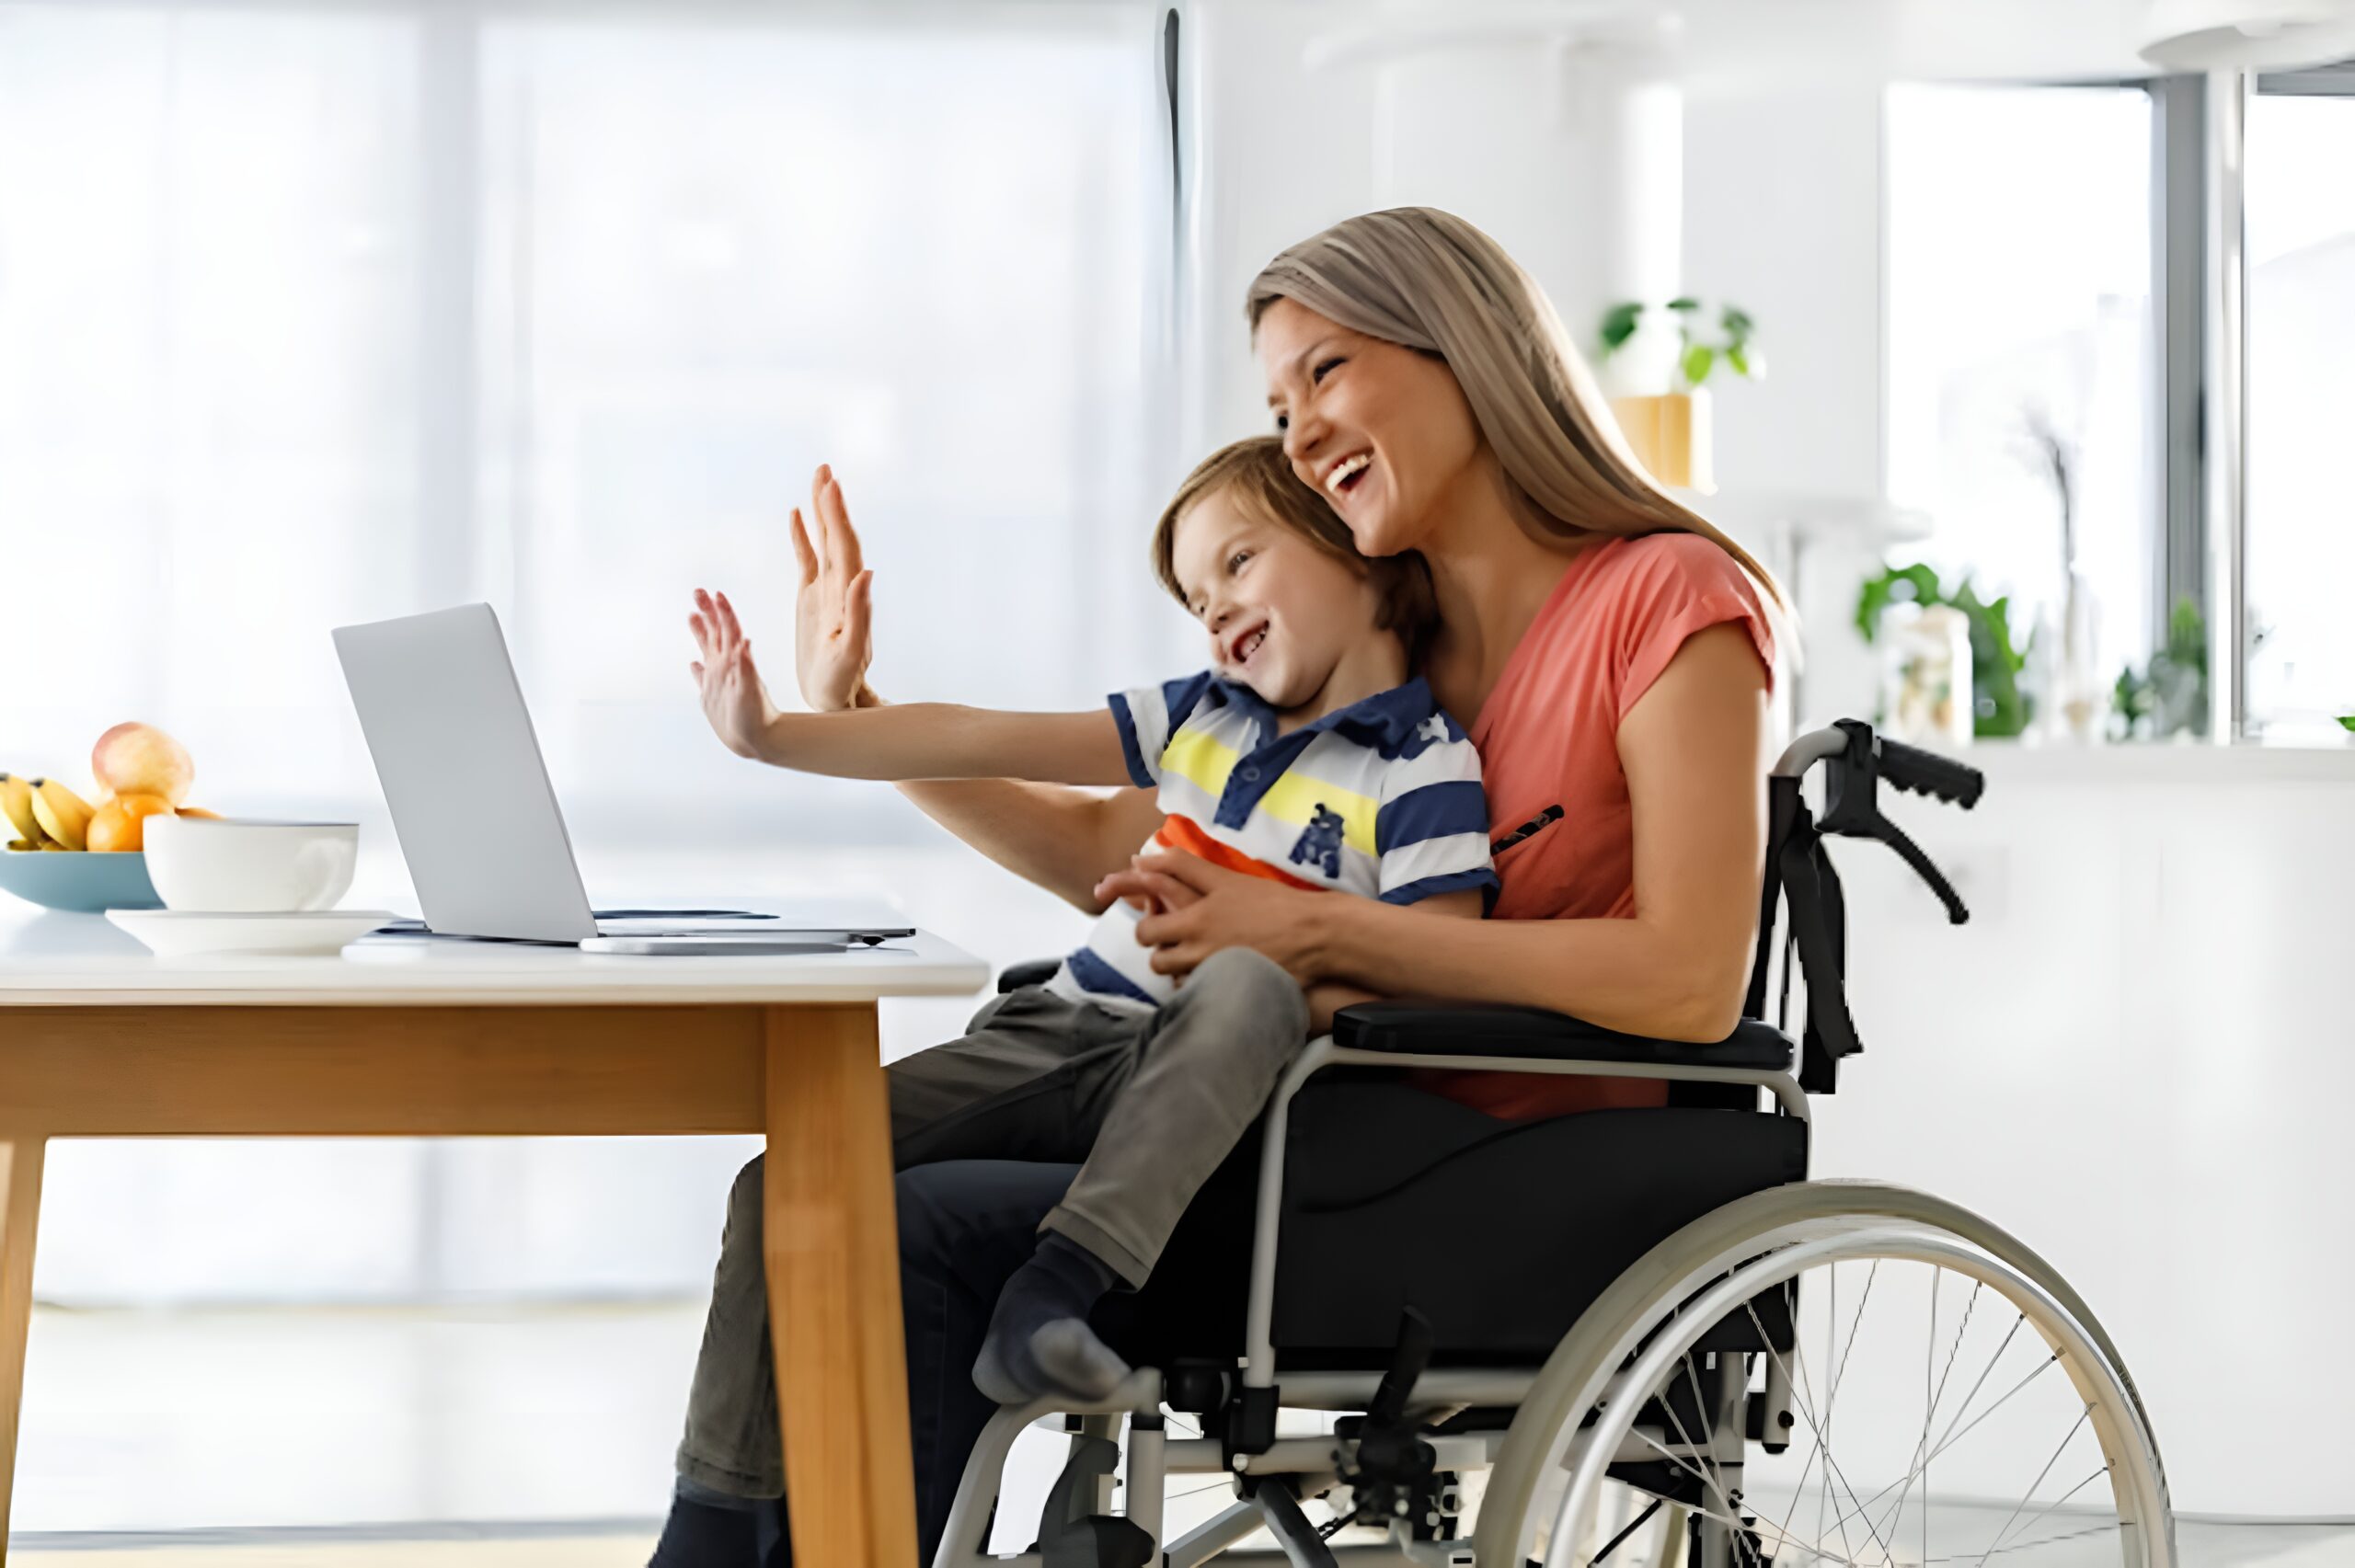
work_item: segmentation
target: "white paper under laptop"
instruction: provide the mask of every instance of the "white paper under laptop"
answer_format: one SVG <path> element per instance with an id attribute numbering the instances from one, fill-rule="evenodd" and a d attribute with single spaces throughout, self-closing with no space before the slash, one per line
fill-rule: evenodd
<path id="1" fill-rule="evenodd" d="M 595 943 L 594 950 L 637 952 L 711 950 L 716 938 L 734 952 L 757 936 L 800 947 L 815 942 L 871 942 L 911 933 L 887 910 L 833 907 L 718 919 L 683 910 L 632 910 L 601 919 L 590 904 L 516 674 L 491 606 L 472 605 L 334 630 L 336 647 L 427 926 L 433 934 L 549 943 Z"/>

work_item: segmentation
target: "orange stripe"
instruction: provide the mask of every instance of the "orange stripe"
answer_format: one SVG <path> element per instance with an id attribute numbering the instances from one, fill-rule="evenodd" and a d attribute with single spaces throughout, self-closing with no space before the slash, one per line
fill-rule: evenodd
<path id="1" fill-rule="evenodd" d="M 1189 818 L 1175 814 L 1165 818 L 1154 840 L 1164 848 L 1181 851 L 1224 868 L 1306 890 L 1323 890 L 1324 885 L 1303 879 L 1258 860 L 1209 835 Z"/>

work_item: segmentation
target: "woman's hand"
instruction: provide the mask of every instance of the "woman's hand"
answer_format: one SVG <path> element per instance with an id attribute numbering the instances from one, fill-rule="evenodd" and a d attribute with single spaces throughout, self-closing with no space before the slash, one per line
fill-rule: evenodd
<path id="1" fill-rule="evenodd" d="M 847 515 L 840 486 L 826 465 L 820 465 L 813 479 L 811 509 L 818 517 L 824 549 L 821 559 L 798 508 L 792 512 L 790 528 L 800 573 L 797 606 L 796 663 L 798 682 L 806 703 L 815 711 L 830 712 L 875 703 L 864 681 L 872 653 L 870 621 L 872 572 L 864 568 L 860 543 Z"/>
<path id="2" fill-rule="evenodd" d="M 1113 874 L 1097 886 L 1099 898 L 1147 897 L 1159 908 L 1138 923 L 1137 939 L 1155 950 L 1150 963 L 1156 972 L 1183 977 L 1214 952 L 1231 946 L 1250 947 L 1283 967 L 1304 985 L 1322 979 L 1319 918 L 1327 900 L 1322 896 L 1214 865 L 1182 851 L 1165 851 L 1136 857 L 1130 870 Z"/>
<path id="3" fill-rule="evenodd" d="M 689 624 L 701 657 L 691 665 L 706 718 L 724 745 L 740 756 L 761 759 L 764 740 L 779 712 L 768 696 L 752 657 L 750 643 L 724 594 L 714 596 L 697 588 Z"/>

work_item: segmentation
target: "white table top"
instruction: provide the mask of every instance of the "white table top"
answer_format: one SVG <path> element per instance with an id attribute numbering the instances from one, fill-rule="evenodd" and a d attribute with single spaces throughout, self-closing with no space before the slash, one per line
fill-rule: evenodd
<path id="1" fill-rule="evenodd" d="M 347 946 L 339 956 L 220 956 L 161 959 L 100 916 L 46 911 L 0 914 L 0 1006 L 120 1005 L 512 1005 L 857 1002 L 894 996 L 971 994 L 989 979 L 985 964 L 927 932 L 874 947 L 810 955 L 666 956 L 588 955 L 572 948 L 374 936 Z"/>

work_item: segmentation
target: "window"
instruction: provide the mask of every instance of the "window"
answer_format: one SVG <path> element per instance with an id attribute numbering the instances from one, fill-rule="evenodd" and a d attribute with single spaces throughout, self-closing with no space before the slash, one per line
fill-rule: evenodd
<path id="1" fill-rule="evenodd" d="M 1891 499 L 1928 513 L 1934 532 L 1919 547 L 1900 546 L 1891 558 L 1927 560 L 1948 585 L 1969 572 L 1984 600 L 2011 596 L 2010 632 L 2020 647 L 2041 620 L 2057 641 L 2067 581 L 2059 494 L 2036 442 L 2039 425 L 2062 443 L 2071 466 L 2076 563 L 2096 604 L 2094 670 L 2110 674 L 2150 648 L 2154 500 L 2152 426 L 2151 100 L 2140 88 L 1899 85 L 1886 104 L 1887 272 L 1887 486 Z"/>
<path id="2" fill-rule="evenodd" d="M 2349 633 L 2348 591 L 2355 578 L 2355 494 L 2347 478 L 2346 444 L 2355 397 L 2355 96 L 2327 92 L 2279 93 L 2265 89 L 2248 100 L 2245 187 L 2248 428 L 2246 577 L 2249 624 L 2262 637 L 2250 653 L 2246 712 L 2251 731 L 2330 734 L 2332 717 L 2355 713 L 2355 635 Z"/>
<path id="3" fill-rule="evenodd" d="M 163 724 L 192 749 L 199 803 L 236 813 L 360 817 L 363 890 L 397 889 L 403 874 L 327 636 L 332 626 L 483 598 L 499 608 L 591 884 L 641 845 L 680 877 L 718 864 L 737 894 L 764 891 L 816 843 L 1005 929 L 1004 958 L 1051 950 L 976 856 L 942 847 L 892 792 L 748 768 L 710 739 L 687 681 L 689 588 L 726 587 L 748 612 L 778 697 L 790 702 L 791 555 L 785 520 L 821 459 L 837 465 L 878 570 L 878 684 L 891 693 L 1074 707 L 1200 657 L 1199 641 L 1146 569 L 1148 528 L 1187 458 L 1165 440 L 1172 199 L 1154 6 L 684 8 L 646 5 L 0 5 L 0 623 L 9 636 L 0 767 L 77 778 L 98 732 L 129 716 Z M 50 1300 L 695 1290 L 709 1277 L 710 1218 L 743 1150 L 736 1140 L 615 1144 L 65 1146 L 52 1157 L 42 1289 Z M 247 1247 L 173 1244 L 188 1193 L 251 1219 Z M 915 1015 L 901 1043 L 944 1038 L 962 1014 L 953 1001 Z M 485 1228 L 549 1171 L 526 1235 Z"/>
<path id="4" fill-rule="evenodd" d="M 65 4 L 0 8 L 0 502 L 15 568 L 0 576 L 0 621 L 12 634 L 6 768 L 77 775 L 98 731 L 129 715 L 164 724 L 193 750 L 201 802 L 231 811 L 376 812 L 377 788 L 327 638 L 332 625 L 482 598 L 498 606 L 583 855 L 646 834 L 647 757 L 682 760 L 699 806 L 661 833 L 688 846 L 739 843 L 746 832 L 869 841 L 906 837 L 914 816 L 888 795 L 732 767 L 704 735 L 686 675 L 688 589 L 725 586 L 756 621 L 772 682 L 790 692 L 791 556 L 785 519 L 821 459 L 837 465 L 878 567 L 879 686 L 933 696 L 1076 705 L 1195 651 L 1145 570 L 1143 539 L 1181 464 L 1158 412 L 1171 204 L 1151 6 L 961 7 L 916 22 L 897 12 L 675 16 L 663 7 L 91 7 Z"/>

